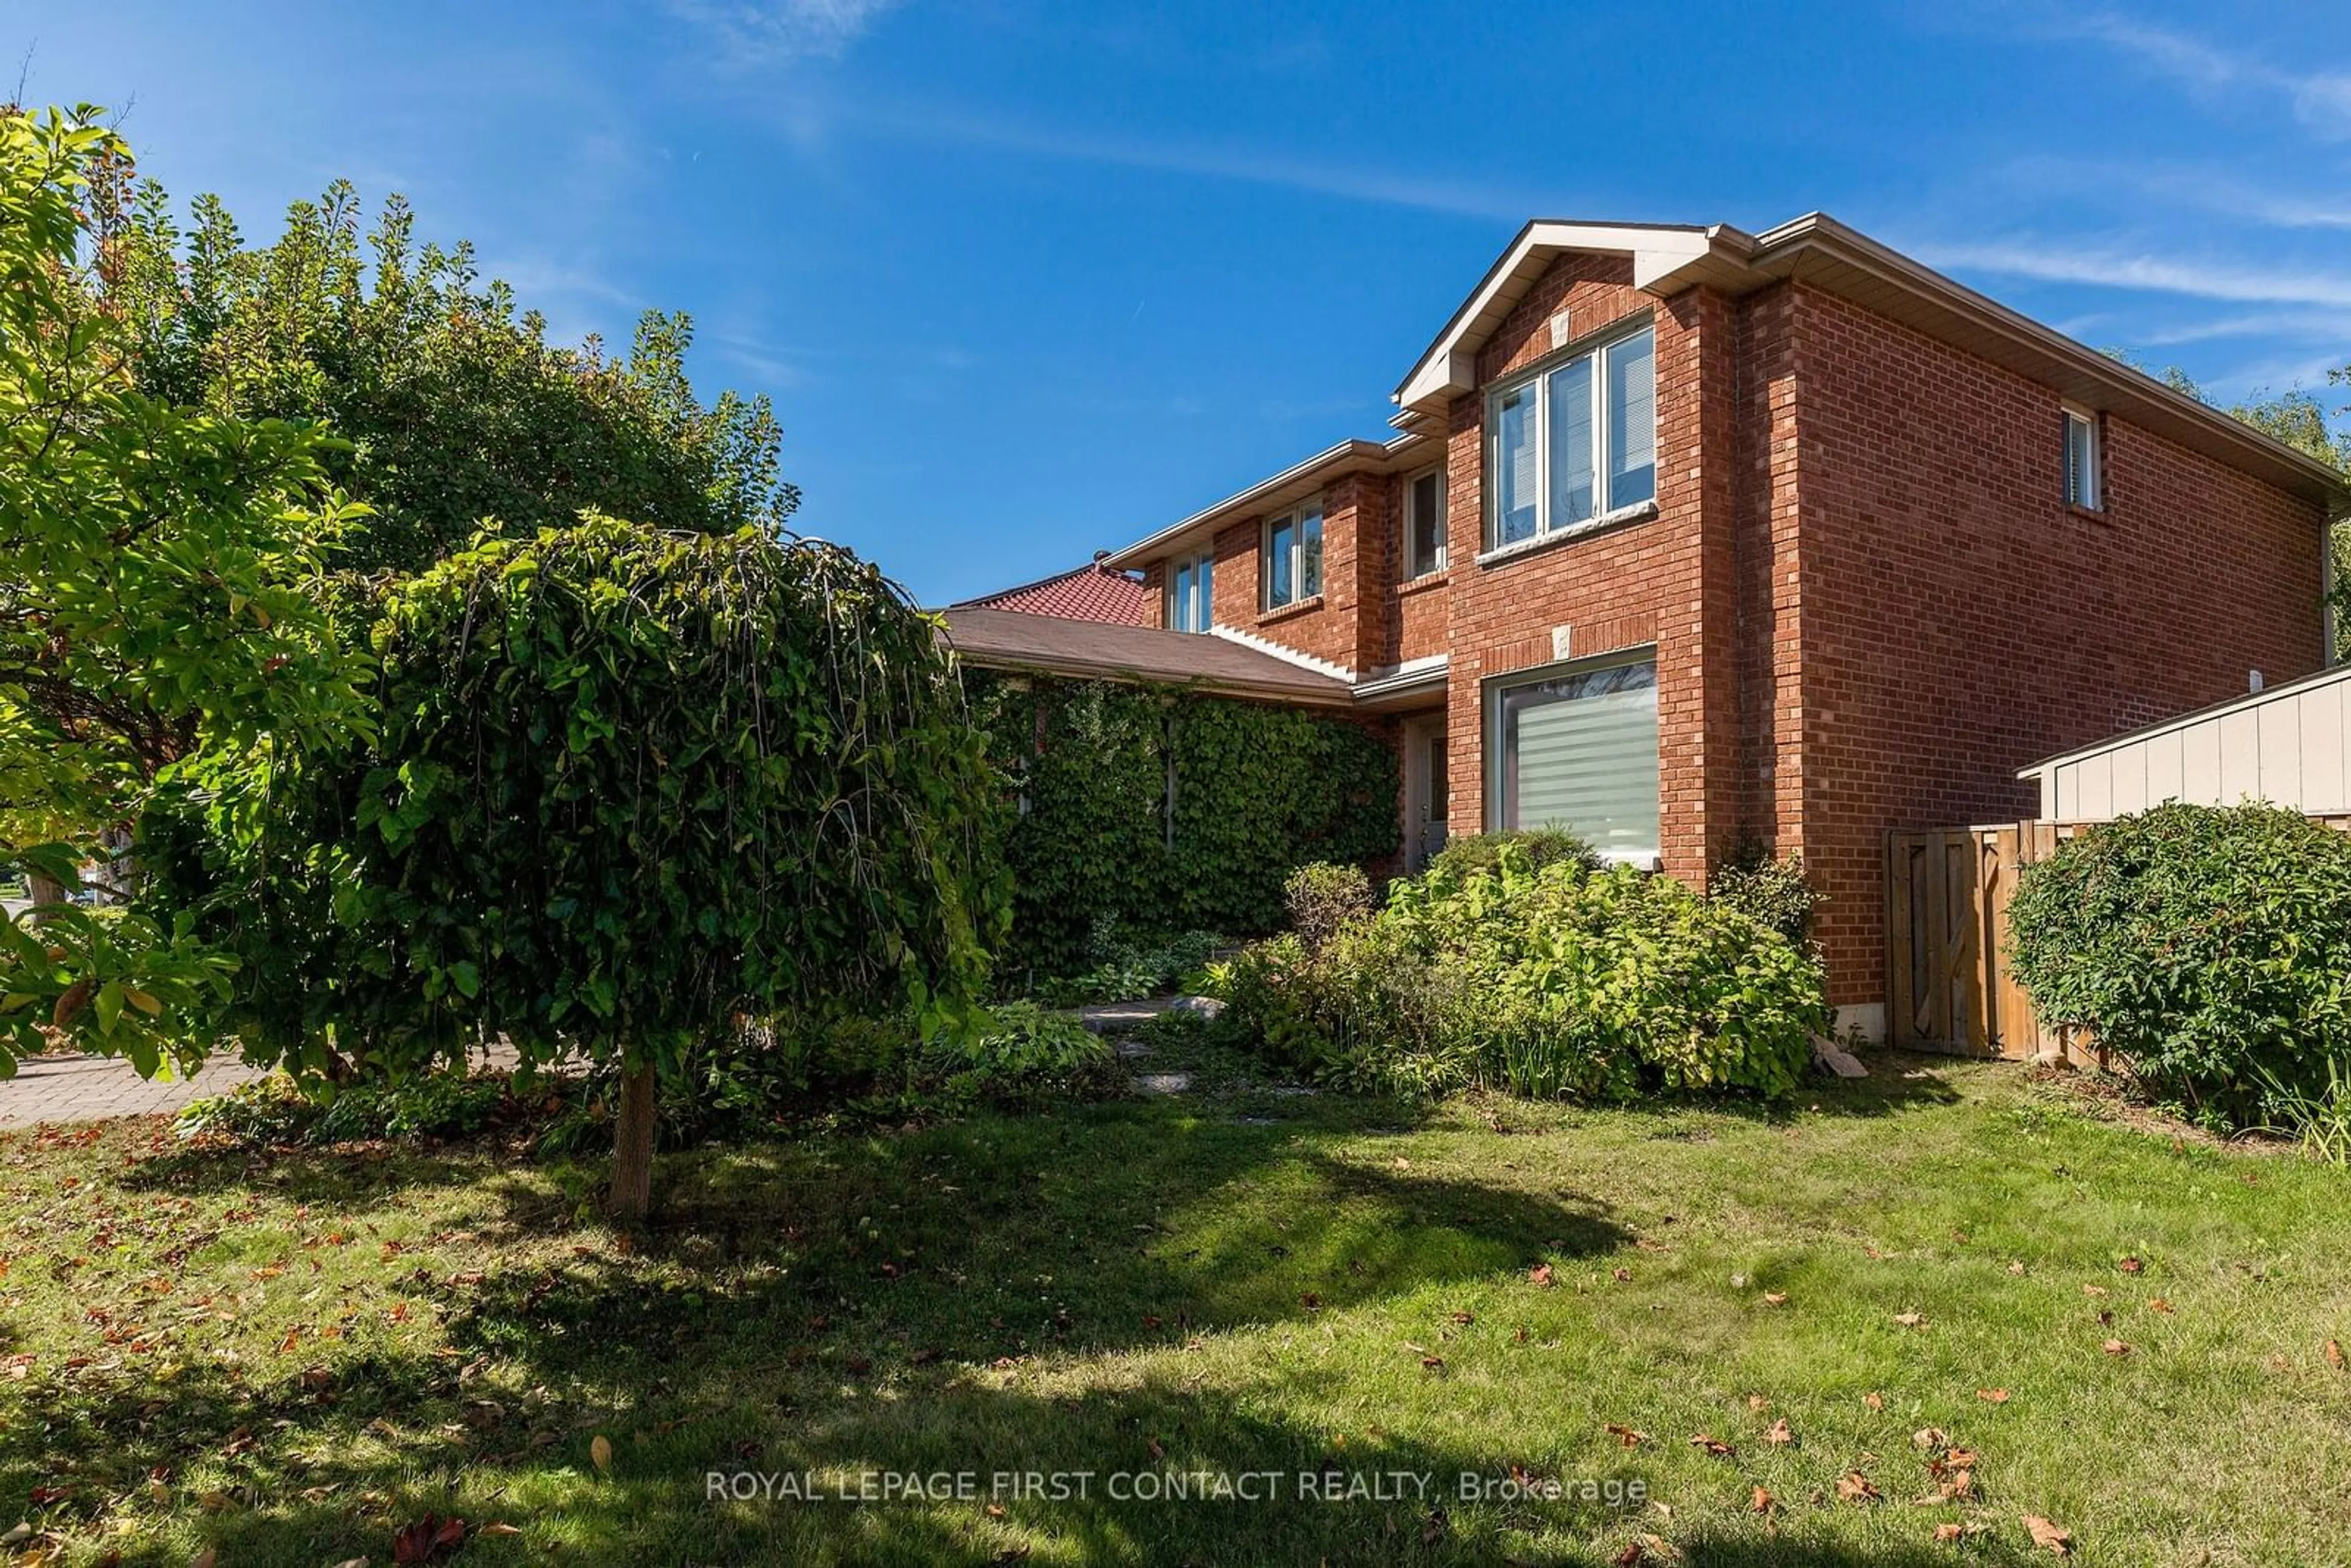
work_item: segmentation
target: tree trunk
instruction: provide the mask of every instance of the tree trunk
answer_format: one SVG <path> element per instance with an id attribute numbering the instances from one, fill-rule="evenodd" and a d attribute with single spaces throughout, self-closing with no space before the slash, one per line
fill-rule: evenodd
<path id="1" fill-rule="evenodd" d="M 624 1221 L 643 1220 L 650 1212 L 655 1125 L 655 1073 L 651 1065 L 623 1068 L 616 1122 L 615 1157 L 608 1208 L 611 1218 Z"/>
<path id="2" fill-rule="evenodd" d="M 34 925 L 45 923 L 49 916 L 41 912 L 44 907 L 62 904 L 65 898 L 64 889 L 61 883 L 38 873 L 27 871 L 26 874 L 28 900 L 33 908 L 31 918 Z"/>

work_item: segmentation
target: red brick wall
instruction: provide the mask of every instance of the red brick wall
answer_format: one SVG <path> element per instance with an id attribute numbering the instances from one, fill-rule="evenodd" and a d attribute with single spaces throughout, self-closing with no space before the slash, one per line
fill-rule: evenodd
<path id="1" fill-rule="evenodd" d="M 1803 849 L 1829 900 L 1819 922 L 1836 1004 L 1877 1000 L 1883 989 L 1882 841 L 1886 829 L 2015 820 L 2037 810 L 2036 795 L 2013 772 L 2039 758 L 2246 691 L 2249 668 L 2274 681 L 2306 674 L 2321 663 L 2320 509 L 2111 417 L 2105 421 L 2105 514 L 2077 514 L 2064 504 L 2061 405 L 2055 392 L 1833 296 L 1795 289 L 1797 469 L 1801 519 Z"/>
<path id="2" fill-rule="evenodd" d="M 1258 518 L 1217 536 L 1217 620 L 1361 672 L 1445 651 L 1452 832 L 1486 826 L 1484 682 L 1552 662 L 1552 628 L 1567 624 L 1574 657 L 1654 643 L 1659 675 L 1662 848 L 1667 873 L 1698 884 L 1742 842 L 1803 855 L 1827 899 L 1818 925 L 1838 1006 L 1877 1002 L 1883 994 L 1882 845 L 1886 829 L 2014 819 L 2035 809 L 2014 769 L 2043 756 L 2243 691 L 2251 667 L 2277 682 L 2312 670 L 2320 659 L 2320 510 L 2112 418 L 2105 423 L 2106 512 L 2086 517 L 2064 505 L 2060 403 L 2051 391 L 1831 295 L 1785 283 L 1734 301 L 1700 288 L 1660 302 L 1632 288 L 1626 261 L 1568 256 L 1552 266 L 1479 356 L 1480 392 L 1454 399 L 1444 444 L 1450 559 L 1446 573 L 1402 588 L 1402 476 L 1343 477 L 1324 491 L 1324 595 L 1314 608 L 1261 613 Z M 1551 319 L 1564 306 L 1576 341 L 1646 312 L 1657 333 L 1657 514 L 1482 566 L 1485 386 L 1552 353 Z"/>
<path id="3" fill-rule="evenodd" d="M 1719 849 L 1737 831 L 1736 724 L 1719 733 L 1733 760 L 1708 784 L 1709 716 L 1719 726 L 1736 706 L 1735 616 L 1709 626 L 1705 611 L 1710 596 L 1735 587 L 1729 567 L 1709 571 L 1703 558 L 1710 537 L 1729 547 L 1728 442 L 1731 402 L 1727 389 L 1710 399 L 1699 395 L 1702 364 L 1728 364 L 1732 338 L 1726 303 L 1703 290 L 1659 303 L 1632 287 L 1627 260 L 1570 256 L 1555 263 L 1522 300 L 1479 356 L 1480 392 L 1455 398 L 1448 421 L 1448 529 L 1451 537 L 1448 731 L 1453 783 L 1449 827 L 1456 835 L 1483 831 L 1490 807 L 1485 785 L 1484 683 L 1492 676 L 1553 662 L 1553 628 L 1567 624 L 1574 657 L 1650 643 L 1657 647 L 1662 852 L 1667 873 L 1701 885 Z M 1484 541 L 1485 387 L 1554 352 L 1550 320 L 1564 306 L 1574 342 L 1646 313 L 1656 329 L 1657 514 L 1483 566 L 1474 559 Z M 1724 449 L 1712 465 L 1705 460 L 1709 433 Z"/>

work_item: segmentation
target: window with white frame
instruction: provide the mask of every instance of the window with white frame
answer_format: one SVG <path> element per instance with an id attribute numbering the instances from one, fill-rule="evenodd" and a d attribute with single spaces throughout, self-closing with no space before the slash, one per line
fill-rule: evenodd
<path id="1" fill-rule="evenodd" d="M 1492 815 L 1499 829 L 1560 827 L 1573 832 L 1611 861 L 1654 866 L 1659 854 L 1659 773 L 1656 667 L 1653 653 L 1555 666 L 1491 685 L 1489 702 L 1489 733 L 1494 752 Z"/>
<path id="2" fill-rule="evenodd" d="M 1489 403 L 1490 489 L 1494 498 L 1487 547 L 1500 548 L 1604 521 L 1656 499 L 1655 332 L 1646 327 L 1497 388 Z"/>
<path id="3" fill-rule="evenodd" d="M 1207 552 L 1171 562 L 1167 577 L 1167 599 L 1165 623 L 1169 630 L 1189 632 L 1207 632 L 1213 622 L 1213 553 Z"/>
<path id="4" fill-rule="evenodd" d="M 1443 470 L 1433 468 L 1411 477 L 1405 485 L 1405 557 L 1407 576 L 1416 578 L 1441 570 L 1446 563 L 1446 498 Z"/>
<path id="5" fill-rule="evenodd" d="M 2100 428 L 2095 415 L 2069 408 L 2064 413 L 2065 494 L 2068 505 L 2094 511 L 2103 508 Z"/>
<path id="6" fill-rule="evenodd" d="M 1319 498 L 1294 510 L 1269 518 L 1265 523 L 1261 561 L 1263 608 L 1272 610 L 1314 598 L 1322 591 L 1322 510 Z"/>

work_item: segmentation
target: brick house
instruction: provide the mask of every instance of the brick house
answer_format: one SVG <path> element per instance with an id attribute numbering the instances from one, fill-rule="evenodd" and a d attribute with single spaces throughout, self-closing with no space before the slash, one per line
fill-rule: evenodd
<path id="1" fill-rule="evenodd" d="M 2327 658 L 2325 522 L 2343 495 L 2325 465 L 1815 214 L 1753 236 L 1730 228 L 1533 222 L 1520 233 L 1401 382 L 1391 439 L 1345 442 L 1100 559 L 1102 570 L 1141 572 L 1160 622 L 1064 669 L 1185 671 L 1184 648 L 1217 643 L 1218 671 L 1281 666 L 1297 700 L 1353 710 L 1394 737 L 1404 769 L 1406 859 L 1416 862 L 1447 834 L 1562 821 L 1612 854 L 1700 884 L 1743 847 L 1802 855 L 1826 901 L 1817 923 L 1841 1023 L 1884 1030 L 1884 836 L 1889 829 L 2023 818 L 2036 804 L 2020 767 L 2153 719 L 2312 672 Z M 949 617 L 951 634 L 979 663 L 1029 664 L 1019 616 Z"/>

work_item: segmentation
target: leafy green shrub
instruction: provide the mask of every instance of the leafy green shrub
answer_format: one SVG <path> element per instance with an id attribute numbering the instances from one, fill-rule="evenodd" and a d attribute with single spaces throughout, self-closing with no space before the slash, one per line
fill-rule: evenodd
<path id="1" fill-rule="evenodd" d="M 1296 869 L 1284 884 L 1285 902 L 1292 926 L 1309 951 L 1320 951 L 1337 933 L 1371 915 L 1375 905 L 1370 881 L 1359 866 L 1315 862 Z"/>
<path id="2" fill-rule="evenodd" d="M 183 1133 L 221 1134 L 246 1144 L 331 1144 L 392 1139 L 467 1138 L 482 1132 L 512 1108 L 512 1084 L 502 1075 L 439 1071 L 424 1073 L 399 1084 L 369 1082 L 323 1089 L 314 1097 L 305 1093 L 281 1074 L 252 1081 L 221 1095 L 194 1101 L 179 1112 L 176 1123 Z"/>
<path id="3" fill-rule="evenodd" d="M 1019 1107 L 1065 1100 L 1105 1098 L 1123 1089 L 1114 1048 L 1072 1016 L 1021 1001 L 996 1007 L 993 1026 L 964 1040 L 942 1039 L 925 1051 L 918 1062 L 917 1083 L 925 1097 L 949 1107 L 975 1102 Z"/>
<path id="4" fill-rule="evenodd" d="M 2102 825 L 2060 845 L 2051 859 L 2025 869 L 2010 908 L 2013 969 L 2045 1023 L 2086 1026 L 2147 1091 L 2211 1126 L 2247 1127 L 2267 1119 L 2264 1107 L 2325 1094 L 2335 1065 L 2351 1061 L 2351 839 L 2281 808 L 2253 804 L 2226 808 L 2168 804 Z"/>
<path id="5" fill-rule="evenodd" d="M 1494 831 L 1450 839 L 1428 862 L 1427 873 L 1457 878 L 1474 871 L 1494 871 L 1506 847 L 1516 848 L 1529 869 L 1539 870 L 1556 862 L 1573 862 L 1587 870 L 1598 870 L 1604 862 L 1596 852 L 1582 839 L 1564 829 L 1542 828 Z"/>
<path id="6" fill-rule="evenodd" d="M 1155 936 L 1101 920 L 1090 938 L 1085 951 L 1092 967 L 1069 977 L 1042 980 L 1033 988 L 1036 999 L 1050 1007 L 1069 1008 L 1147 998 L 1183 986 L 1201 973 L 1212 954 L 1227 943 L 1213 932 L 1193 931 Z"/>
<path id="7" fill-rule="evenodd" d="M 1810 1058 L 1810 1034 L 1826 1019 L 1822 969 L 1812 953 L 1740 912 L 1704 899 L 1676 882 L 1623 868 L 1596 872 L 1573 853 L 1535 867 L 1525 845 L 1494 845 L 1489 864 L 1446 864 L 1395 885 L 1384 910 L 1338 933 L 1318 952 L 1291 934 L 1255 946 L 1215 971 L 1216 988 L 1228 1005 L 1219 1028 L 1261 1050 L 1281 1066 L 1345 1088 L 1427 1094 L 1482 1084 L 1538 1096 L 1618 1101 L 1657 1091 L 1736 1090 L 1772 1098 L 1792 1092 Z"/>
<path id="8" fill-rule="evenodd" d="M 1743 851 L 1715 873 L 1708 894 L 1715 902 L 1745 914 L 1799 945 L 1808 940 L 1819 896 L 1807 879 L 1801 854 L 1775 860 L 1757 846 Z"/>

